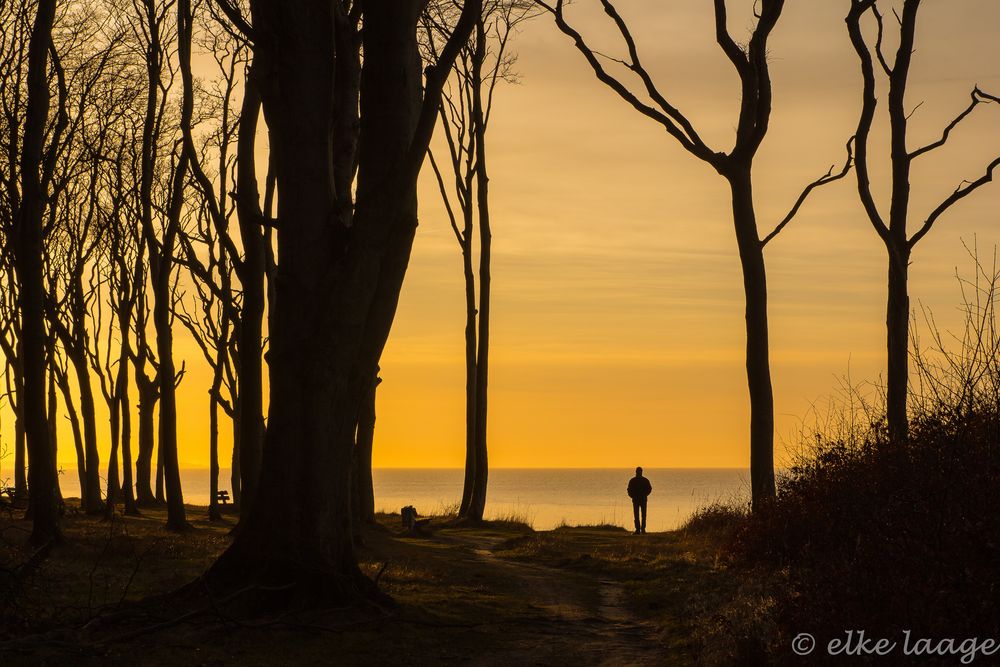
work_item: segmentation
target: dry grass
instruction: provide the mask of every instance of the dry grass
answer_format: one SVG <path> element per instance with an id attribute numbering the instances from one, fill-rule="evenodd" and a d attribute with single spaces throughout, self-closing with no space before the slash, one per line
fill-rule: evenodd
<path id="1" fill-rule="evenodd" d="M 244 622 L 210 616 L 132 640 L 96 648 L 90 637 L 75 630 L 97 614 L 114 610 L 121 602 L 169 592 L 197 578 L 228 543 L 228 525 L 196 520 L 192 531 L 182 534 L 166 532 L 164 512 L 155 509 L 138 518 L 118 518 L 112 522 L 74 512 L 66 516 L 66 543 L 56 548 L 6 601 L 0 640 L 46 631 L 44 660 L 52 664 L 98 664 L 127 661 L 138 654 L 151 663 L 193 662 L 200 664 L 277 664 L 326 662 L 334 653 L 344 664 L 399 664 L 454 661 L 482 655 L 507 656 L 508 662 L 566 662 L 581 638 L 565 635 L 541 616 L 516 567 L 504 566 L 504 558 L 556 569 L 553 586 L 585 604 L 598 604 L 599 581 L 612 580 L 620 584 L 635 615 L 658 628 L 662 645 L 672 664 L 692 663 L 699 655 L 743 656 L 727 634 L 735 628 L 746 635 L 761 631 L 759 617 L 769 609 L 753 590 L 717 560 L 718 546 L 710 536 L 678 532 L 639 536 L 606 526 L 535 532 L 516 515 L 472 526 L 455 524 L 448 516 L 434 517 L 425 535 L 405 535 L 398 514 L 379 514 L 379 526 L 367 531 L 358 556 L 364 571 L 372 576 L 381 571 L 379 586 L 395 600 L 396 608 L 387 618 L 343 632 L 343 613 L 317 612 L 250 627 Z M 24 545 L 26 522 L 0 518 L 4 567 L 26 561 L 33 552 Z M 494 545 L 495 561 L 481 554 L 482 545 Z M 204 516 L 204 508 L 191 508 L 191 517 Z M 155 610 L 169 618 L 177 611 Z M 0 653 L 11 653 L 9 644 L 0 646 Z"/>

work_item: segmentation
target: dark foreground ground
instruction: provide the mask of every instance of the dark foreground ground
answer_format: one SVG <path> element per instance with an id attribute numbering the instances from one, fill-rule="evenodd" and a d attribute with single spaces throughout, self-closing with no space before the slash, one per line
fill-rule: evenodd
<path id="1" fill-rule="evenodd" d="M 684 531 L 636 536 L 615 527 L 581 527 L 535 532 L 523 524 L 498 522 L 474 528 L 449 526 L 447 518 L 435 518 L 425 536 L 405 536 L 395 515 L 380 516 L 380 524 L 367 531 L 359 554 L 366 572 L 381 573 L 379 585 L 397 604 L 389 609 L 311 611 L 260 618 L 240 617 L 211 606 L 179 609 L 168 603 L 136 607 L 129 602 L 174 590 L 194 580 L 226 546 L 232 518 L 223 524 L 200 520 L 205 508 L 189 507 L 195 529 L 182 535 L 164 531 L 164 512 L 146 509 L 142 517 L 117 517 L 112 521 L 71 512 L 65 521 L 66 542 L 40 557 L 25 545 L 28 524 L 10 513 L 0 517 L 2 581 L 0 655 L 1 664 L 182 664 L 186 665 L 383 664 L 497 664 L 650 665 L 741 662 L 755 652 L 732 638 L 747 635 L 746 624 L 766 623 L 768 601 L 759 578 L 737 574 L 717 562 L 719 537 L 710 531 Z"/>

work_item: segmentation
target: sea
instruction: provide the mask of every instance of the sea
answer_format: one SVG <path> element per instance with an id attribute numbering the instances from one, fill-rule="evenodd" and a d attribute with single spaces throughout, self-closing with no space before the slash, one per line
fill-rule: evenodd
<path id="1" fill-rule="evenodd" d="M 610 524 L 632 529 L 632 506 L 625 489 L 634 472 L 629 468 L 543 469 L 500 468 L 489 471 L 486 518 L 512 518 L 530 523 L 536 530 L 547 530 L 563 525 Z M 677 528 L 700 507 L 717 501 L 749 503 L 749 471 L 736 468 L 650 468 L 643 470 L 654 488 L 648 502 L 647 531 L 662 531 Z M 408 505 L 413 505 L 421 516 L 456 511 L 462 495 L 463 469 L 376 468 L 373 472 L 376 511 L 395 512 Z M 181 472 L 185 503 L 207 505 L 209 496 L 209 470 L 184 468 Z M 65 469 L 59 477 L 64 497 L 79 497 L 79 484 L 74 470 Z M 224 467 L 220 473 L 219 489 L 230 489 L 230 471 Z"/>

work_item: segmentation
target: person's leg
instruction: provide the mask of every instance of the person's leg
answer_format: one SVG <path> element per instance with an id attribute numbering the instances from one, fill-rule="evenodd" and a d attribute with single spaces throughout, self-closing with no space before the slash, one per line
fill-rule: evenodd
<path id="1" fill-rule="evenodd" d="M 646 525 L 647 505 L 647 501 L 644 499 L 641 503 L 641 531 L 644 535 L 646 532 Z"/>
<path id="2" fill-rule="evenodd" d="M 641 529 L 640 518 L 640 503 L 633 499 L 634 524 L 635 528 L 635 533 L 639 533 Z"/>

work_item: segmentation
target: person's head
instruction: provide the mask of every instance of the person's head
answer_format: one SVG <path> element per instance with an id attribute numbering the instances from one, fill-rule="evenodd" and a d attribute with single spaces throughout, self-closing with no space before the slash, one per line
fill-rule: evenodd
<path id="1" fill-rule="evenodd" d="M 636 467 L 635 472 L 636 472 L 636 476 L 641 477 L 642 477 L 643 471 L 642 467 L 640 466 L 641 467 Z"/>

